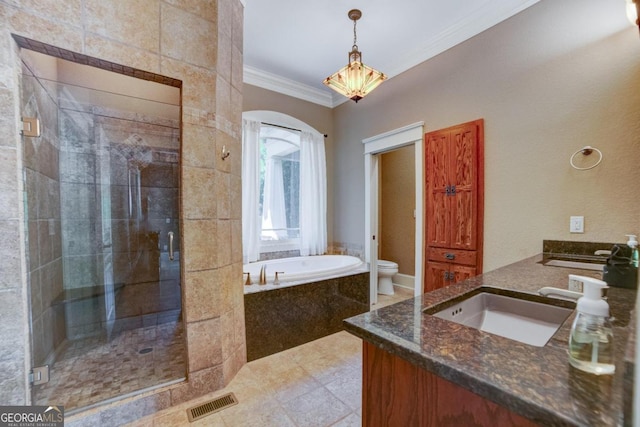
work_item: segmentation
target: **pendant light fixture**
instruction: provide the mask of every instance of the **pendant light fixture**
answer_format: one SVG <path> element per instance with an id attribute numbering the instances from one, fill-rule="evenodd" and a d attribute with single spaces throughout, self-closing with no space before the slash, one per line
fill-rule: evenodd
<path id="1" fill-rule="evenodd" d="M 362 12 L 356 8 L 348 12 L 348 16 L 354 23 L 354 40 L 351 52 L 349 52 L 349 64 L 327 78 L 322 82 L 339 93 L 348 97 L 357 103 L 361 99 L 374 89 L 387 78 L 384 74 L 366 65 L 362 61 L 362 55 L 357 46 L 356 23 L 362 17 Z"/>

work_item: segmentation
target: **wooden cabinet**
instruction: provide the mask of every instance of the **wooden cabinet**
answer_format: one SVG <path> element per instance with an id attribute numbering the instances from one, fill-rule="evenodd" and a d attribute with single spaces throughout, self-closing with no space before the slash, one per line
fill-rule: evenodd
<path id="1" fill-rule="evenodd" d="M 363 347 L 363 394 L 362 425 L 367 427 L 406 426 L 444 427 L 453 426 L 502 426 L 534 427 L 538 424 L 515 413 L 506 408 L 387 352 L 365 341 Z"/>
<path id="2" fill-rule="evenodd" d="M 480 273 L 482 269 L 484 160 L 483 151 L 484 144 L 483 129 L 483 119 L 474 121 L 425 134 L 425 213 L 427 254 L 424 287 L 426 292 L 448 285 Z"/>

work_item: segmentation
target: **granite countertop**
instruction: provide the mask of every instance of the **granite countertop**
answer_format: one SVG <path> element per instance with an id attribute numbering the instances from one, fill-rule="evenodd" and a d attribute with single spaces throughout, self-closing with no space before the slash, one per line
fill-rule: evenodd
<path id="1" fill-rule="evenodd" d="M 567 289 L 568 274 L 573 274 L 601 278 L 600 272 L 541 265 L 541 254 L 418 297 L 347 319 L 343 323 L 347 331 L 383 349 L 439 376 L 545 426 L 612 426 L 624 424 L 623 417 L 632 397 L 634 354 L 630 344 L 634 335 L 636 290 L 610 288 L 608 297 L 613 320 L 616 374 L 608 376 L 598 376 L 585 373 L 570 366 L 568 359 L 568 338 L 575 315 L 575 310 L 544 347 L 535 347 L 425 314 L 424 310 L 483 286 L 515 290 L 534 295 L 544 285 Z"/>

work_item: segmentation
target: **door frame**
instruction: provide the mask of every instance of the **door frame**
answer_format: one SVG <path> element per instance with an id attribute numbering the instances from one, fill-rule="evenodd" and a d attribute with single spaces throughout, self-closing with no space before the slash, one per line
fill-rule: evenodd
<path id="1" fill-rule="evenodd" d="M 415 198 L 416 202 L 415 211 L 415 247 L 414 296 L 422 295 L 423 265 L 423 243 L 424 221 L 423 209 L 424 173 L 423 150 L 424 122 L 417 122 L 412 124 L 362 140 L 364 147 L 365 184 L 365 234 L 367 241 L 365 245 L 365 261 L 369 263 L 370 269 L 370 300 L 371 304 L 377 303 L 377 276 L 378 244 L 377 240 L 379 220 L 378 216 L 379 200 L 378 194 L 379 184 L 379 155 L 406 146 L 414 145 L 415 165 Z"/>

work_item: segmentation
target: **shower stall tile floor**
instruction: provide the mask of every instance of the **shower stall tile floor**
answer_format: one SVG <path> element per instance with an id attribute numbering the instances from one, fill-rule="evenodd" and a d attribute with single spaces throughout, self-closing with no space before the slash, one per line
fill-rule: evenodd
<path id="1" fill-rule="evenodd" d="M 34 386 L 34 405 L 63 405 L 67 412 L 92 405 L 112 398 L 159 385 L 185 377 L 186 368 L 184 359 L 185 351 L 182 322 L 171 322 L 148 327 L 123 331 L 117 334 L 108 341 L 103 337 L 92 337 L 70 342 L 58 357 L 50 371 L 50 382 L 39 386 Z"/>

